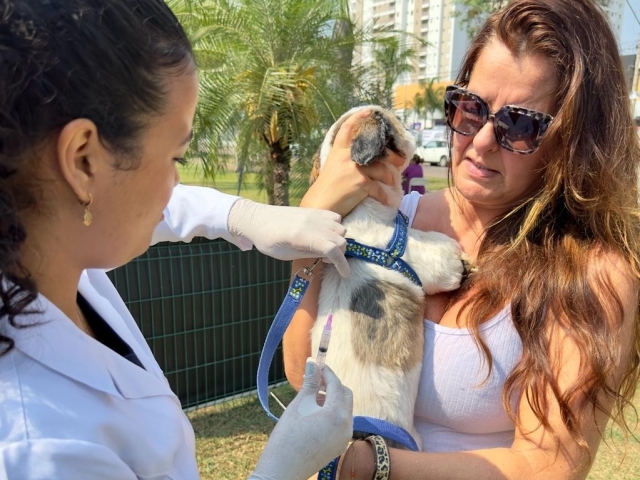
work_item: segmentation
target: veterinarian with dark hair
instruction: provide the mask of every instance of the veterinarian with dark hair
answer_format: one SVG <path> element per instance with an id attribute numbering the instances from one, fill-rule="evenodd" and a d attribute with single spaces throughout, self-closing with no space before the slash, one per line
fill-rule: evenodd
<path id="1" fill-rule="evenodd" d="M 189 241 L 195 236 L 222 237 L 244 249 L 254 247 L 281 260 L 320 255 L 348 275 L 340 216 L 332 212 L 262 205 L 205 188 L 178 186 L 177 168 L 189 144 L 198 91 L 195 63 L 190 45 L 175 16 L 161 0 L 0 0 L 0 412 L 0 478 L 21 480 L 198 479 L 193 430 L 135 322 L 103 270 L 118 267 L 144 252 L 152 241 Z M 328 368 L 321 374 L 312 360 L 306 364 L 303 388 L 277 424 L 251 479 L 304 479 L 344 449 L 351 434 L 352 395 Z M 326 400 L 321 408 L 315 401 L 321 382 L 326 385 Z"/>
<path id="2" fill-rule="evenodd" d="M 401 207 L 416 229 L 440 231 L 456 239 L 475 265 L 470 276 L 457 292 L 427 298 L 424 315 L 425 343 L 422 372 L 414 420 L 423 445 L 422 453 L 389 448 L 387 460 L 382 446 L 373 452 L 371 442 L 357 441 L 341 456 L 341 478 L 371 479 L 375 471 L 375 479 L 581 479 L 587 477 L 609 419 L 628 431 L 621 413 L 631 405 L 640 370 L 639 293 L 640 261 L 640 223 L 637 182 L 640 147 L 630 111 L 625 74 L 615 38 L 601 8 L 593 0 L 514 0 L 488 19 L 471 44 L 454 84 L 446 89 L 445 108 L 452 150 L 449 188 L 421 196 L 414 193 L 406 196 Z M 344 215 L 368 193 L 358 186 L 367 183 L 367 168 L 351 168 L 342 156 L 334 155 L 301 202 L 306 206 L 330 209 Z M 304 359 L 310 354 L 308 333 L 315 318 L 317 292 L 310 289 L 284 338 L 285 366 L 290 383 L 298 385 Z M 344 189 L 332 187 L 339 180 Z"/>

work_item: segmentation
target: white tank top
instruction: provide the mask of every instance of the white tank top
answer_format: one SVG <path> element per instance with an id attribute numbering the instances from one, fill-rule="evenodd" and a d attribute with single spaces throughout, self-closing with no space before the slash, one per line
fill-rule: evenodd
<path id="1" fill-rule="evenodd" d="M 435 452 L 448 452 L 503 447 L 509 447 L 514 440 L 514 425 L 502 406 L 502 390 L 506 379 L 522 356 L 522 345 L 511 319 L 508 306 L 494 317 L 480 326 L 480 332 L 493 357 L 493 367 L 490 375 L 487 379 L 487 367 L 484 355 L 477 347 L 469 329 L 444 327 L 427 320 L 424 321 L 425 341 L 423 365 L 414 418 L 416 429 L 421 437 L 424 451 Z M 400 208 L 409 218 L 412 225 L 420 196 L 416 191 L 404 197 Z"/>

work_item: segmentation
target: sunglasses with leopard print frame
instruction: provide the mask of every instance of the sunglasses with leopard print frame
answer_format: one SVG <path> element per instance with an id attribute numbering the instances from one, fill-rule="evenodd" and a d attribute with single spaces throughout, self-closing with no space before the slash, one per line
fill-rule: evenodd
<path id="1" fill-rule="evenodd" d="M 446 122 L 453 131 L 465 136 L 475 135 L 489 120 L 493 121 L 495 135 L 498 142 L 502 147 L 509 151 L 524 155 L 532 154 L 537 150 L 548 128 L 553 120 L 552 115 L 512 105 L 506 105 L 502 107 L 495 113 L 491 112 L 487 102 L 479 96 L 461 87 L 454 85 L 446 86 L 444 106 L 445 110 Z"/>

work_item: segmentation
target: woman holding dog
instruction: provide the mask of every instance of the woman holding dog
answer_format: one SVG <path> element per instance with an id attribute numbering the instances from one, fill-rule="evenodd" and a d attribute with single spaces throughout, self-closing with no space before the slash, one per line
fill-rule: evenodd
<path id="1" fill-rule="evenodd" d="M 586 478 L 609 420 L 623 423 L 622 411 L 631 404 L 640 369 L 639 295 L 640 261 L 640 221 L 637 182 L 640 148 L 630 112 L 625 77 L 614 36 L 601 9 L 591 0 L 515 0 L 489 18 L 472 43 L 454 85 L 447 89 L 445 107 L 451 144 L 450 188 L 424 195 L 407 195 L 402 207 L 416 229 L 441 231 L 457 240 L 475 265 L 473 272 L 456 293 L 427 298 L 425 310 L 425 349 L 415 419 L 424 452 L 413 452 L 389 448 L 390 476 L 379 469 L 376 478 L 405 479 L 571 479 Z M 380 169 L 357 168 L 348 161 L 348 142 L 342 142 L 302 201 L 305 206 L 331 209 L 344 215 L 368 193 L 361 186 L 372 179 L 386 181 Z M 309 290 L 285 337 L 285 366 L 292 385 L 300 383 L 300 366 L 309 354 L 308 333 L 315 318 L 314 290 Z M 357 441 L 341 457 L 340 478 L 370 479 L 379 463 L 369 442 Z M 343 188 L 332 188 L 338 180 Z"/>
<path id="2" fill-rule="evenodd" d="M 260 205 L 206 188 L 179 186 L 176 165 L 182 162 L 190 140 L 198 90 L 194 56 L 184 31 L 163 0 L 0 0 L 0 412 L 0 478 L 14 480 L 102 480 L 166 479 L 197 480 L 194 431 L 137 326 L 104 270 L 114 268 L 145 252 L 151 241 L 190 240 L 195 236 L 222 237 L 244 249 L 254 245 L 264 253 L 283 259 L 321 255 L 347 273 L 344 234 L 339 215 L 324 211 Z M 351 434 L 352 393 L 326 368 L 323 375 L 313 362 L 306 363 L 304 387 L 280 419 L 251 479 L 304 479 L 342 451 Z M 321 382 L 326 385 L 326 401 L 321 408 L 315 401 Z"/>

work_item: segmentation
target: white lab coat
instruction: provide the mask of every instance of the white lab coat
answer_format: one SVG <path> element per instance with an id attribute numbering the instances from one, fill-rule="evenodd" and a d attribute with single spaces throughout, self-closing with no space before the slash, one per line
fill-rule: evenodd
<path id="1" fill-rule="evenodd" d="M 190 424 L 140 331 L 118 293 L 103 270 L 87 270 L 81 275 L 78 290 L 97 312 L 133 350 L 147 370 L 142 369 L 79 330 L 58 308 L 40 295 L 36 306 L 40 313 L 19 316 L 16 321 L 21 324 L 39 324 L 25 329 L 9 328 L 6 319 L 0 321 L 3 331 L 15 340 L 15 348 L 0 358 L 0 479 L 21 480 L 66 480 L 199 479 L 195 455 L 195 437 Z M 237 197 L 222 194 L 210 188 L 177 186 L 165 214 L 165 219 L 157 229 L 154 242 L 168 240 L 190 240 L 195 236 L 222 237 L 245 249 L 252 247 L 246 239 L 230 237 L 226 227 L 228 212 Z"/>

